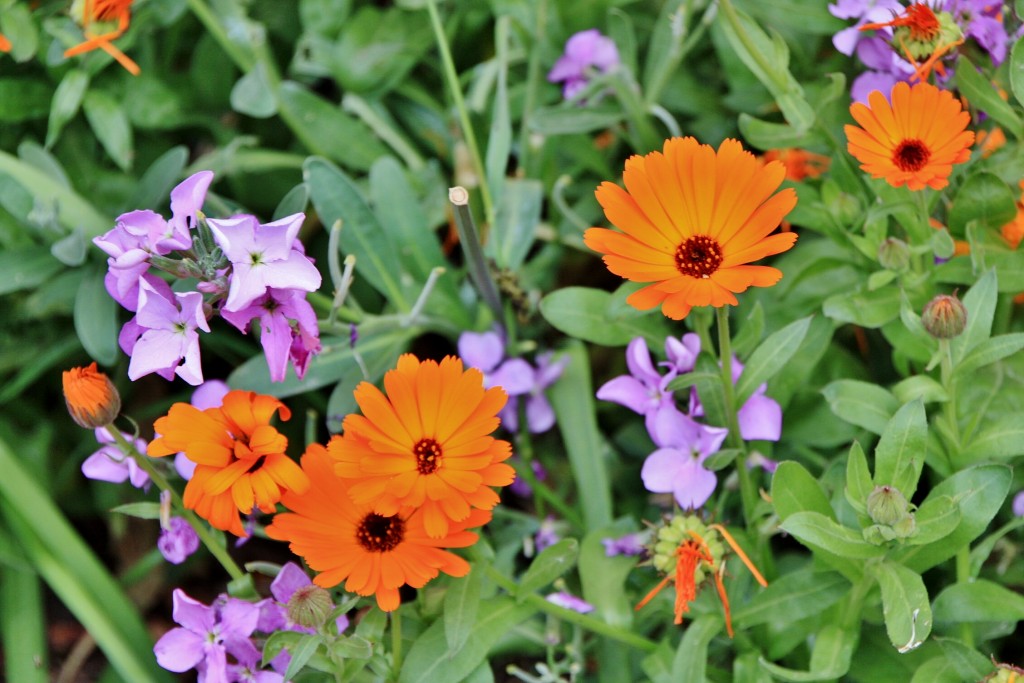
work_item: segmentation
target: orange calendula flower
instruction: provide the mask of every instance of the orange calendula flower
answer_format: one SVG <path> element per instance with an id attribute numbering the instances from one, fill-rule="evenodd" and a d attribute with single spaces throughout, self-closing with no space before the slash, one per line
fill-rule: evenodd
<path id="1" fill-rule="evenodd" d="M 807 178 L 818 178 L 828 169 L 830 162 L 829 157 L 798 148 L 781 148 L 766 151 L 762 156 L 764 162 L 781 161 L 786 167 L 786 179 L 795 182 L 800 182 Z"/>
<path id="2" fill-rule="evenodd" d="M 796 241 L 795 233 L 770 234 L 797 202 L 796 192 L 790 187 L 774 194 L 786 175 L 786 168 L 780 160 L 763 164 L 733 139 L 724 140 L 717 151 L 689 137 L 666 140 L 664 151 L 628 158 L 623 176 L 626 189 L 606 181 L 597 188 L 596 196 L 610 222 L 623 232 L 602 228 L 589 228 L 583 237 L 587 246 L 600 253 L 610 271 L 631 281 L 653 283 L 628 296 L 627 303 L 643 311 L 660 305 L 663 313 L 674 320 L 685 318 L 693 306 L 738 305 L 735 295 L 752 286 L 768 287 L 776 283 L 783 275 L 777 268 L 747 264 L 753 261 L 789 250 Z"/>
<path id="3" fill-rule="evenodd" d="M 250 514 L 256 506 L 265 513 L 273 512 L 284 491 L 305 492 L 309 487 L 309 481 L 298 465 L 285 454 L 288 440 L 269 424 L 276 412 L 285 420 L 290 418 L 290 410 L 274 397 L 236 390 L 226 394 L 221 407 L 201 410 L 187 403 L 174 403 L 168 414 L 155 422 L 154 429 L 160 436 L 149 444 L 148 455 L 158 457 L 182 452 L 197 465 L 193 476 L 186 486 L 183 497 L 185 506 L 194 510 L 215 527 L 242 536 L 246 535 L 238 513 Z"/>
<path id="4" fill-rule="evenodd" d="M 111 424 L 120 413 L 121 401 L 118 392 L 108 377 L 97 369 L 97 363 L 93 362 L 87 367 L 76 367 L 62 373 L 63 391 L 68 411 L 75 422 L 84 428 L 93 429 Z"/>
<path id="5" fill-rule="evenodd" d="M 733 549 L 760 584 L 767 588 L 766 581 L 726 529 L 718 524 L 705 525 L 696 515 L 676 515 L 659 528 L 653 541 L 652 564 L 661 571 L 667 572 L 665 578 L 638 603 L 635 609 L 639 610 L 671 582 L 675 582 L 676 594 L 674 605 L 674 624 L 682 624 L 684 614 L 689 613 L 689 605 L 696 597 L 697 589 L 709 575 L 713 576 L 717 591 L 723 604 L 728 635 L 733 638 L 730 606 L 723 582 L 725 568 L 724 547 L 719 536 Z"/>
<path id="6" fill-rule="evenodd" d="M 912 87 L 902 81 L 892 88 L 891 105 L 880 91 L 874 91 L 868 96 L 870 107 L 858 102 L 851 105 L 850 112 L 860 126 L 846 125 L 845 130 L 848 140 L 848 151 L 861 162 L 861 168 L 876 178 L 883 178 L 896 188 L 905 184 L 910 190 L 919 190 L 927 186 L 937 189 L 946 187 L 953 165 L 968 161 L 975 133 L 966 129 L 971 117 L 951 94 L 924 82 Z"/>
<path id="7" fill-rule="evenodd" d="M 312 580 L 319 586 L 329 588 L 346 580 L 345 590 L 365 596 L 374 595 L 381 610 L 392 611 L 400 605 L 399 588 L 405 584 L 419 589 L 441 572 L 456 577 L 466 576 L 470 567 L 465 560 L 443 549 L 472 546 L 478 539 L 478 534 L 466 530 L 487 523 L 491 517 L 490 511 L 472 510 L 462 521 L 450 523 L 441 537 L 432 537 L 427 533 L 425 508 L 402 507 L 394 515 L 381 515 L 369 504 L 353 503 L 350 482 L 334 474 L 334 462 L 322 445 L 311 444 L 302 458 L 302 468 L 313 485 L 304 493 L 288 491 L 282 501 L 290 512 L 278 513 L 266 530 L 268 537 L 290 542 L 290 549 L 319 574 Z"/>
<path id="8" fill-rule="evenodd" d="M 396 369 L 387 372 L 383 380 L 387 395 L 366 381 L 355 389 L 355 398 L 364 415 L 348 415 L 343 422 L 343 435 L 332 438 L 327 447 L 340 477 L 352 480 L 350 491 L 355 504 L 371 506 L 376 514 L 391 517 L 407 506 L 421 508 L 426 531 L 434 538 L 445 537 L 453 523 L 464 523 L 473 509 L 490 510 L 500 499 L 492 488 L 509 485 L 515 477 L 512 467 L 502 462 L 511 456 L 511 444 L 489 436 L 500 424 L 497 414 L 507 401 L 506 392 L 498 386 L 484 390 L 482 373 L 476 369 L 463 370 L 462 360 L 449 356 L 438 363 L 431 360 L 421 361 L 409 353 L 400 357 Z"/>
<path id="9" fill-rule="evenodd" d="M 132 0 L 77 0 L 77 4 L 72 9 L 72 16 L 80 19 L 85 41 L 65 51 L 65 59 L 99 48 L 106 52 L 133 75 L 138 75 L 140 70 L 137 64 L 110 42 L 124 34 L 130 23 Z M 112 30 L 102 33 L 95 33 L 92 26 L 97 23 L 113 26 Z"/>

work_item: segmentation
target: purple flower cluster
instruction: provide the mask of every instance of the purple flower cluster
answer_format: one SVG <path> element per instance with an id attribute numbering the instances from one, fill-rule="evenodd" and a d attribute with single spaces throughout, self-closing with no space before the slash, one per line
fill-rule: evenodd
<path id="1" fill-rule="evenodd" d="M 620 64 L 620 57 L 613 39 L 603 35 L 596 29 L 590 29 L 573 34 L 565 44 L 564 54 L 557 60 L 546 77 L 549 82 L 562 84 L 563 97 L 568 100 L 585 87 L 589 79 L 596 70 L 606 74 Z"/>
<path id="2" fill-rule="evenodd" d="M 828 6 L 830 13 L 840 19 L 854 20 L 855 24 L 839 31 L 833 38 L 833 44 L 839 52 L 849 56 L 856 56 L 867 69 L 853 81 L 850 95 L 855 102 L 866 102 L 869 93 L 877 89 L 888 96 L 895 83 L 914 81 L 916 69 L 894 37 L 892 27 L 877 28 L 871 33 L 860 30 L 864 25 L 887 23 L 906 12 L 907 6 L 897 0 L 838 0 Z M 987 53 L 996 67 L 1006 59 L 1008 36 L 1003 21 L 1003 2 L 990 0 L 939 0 L 927 4 L 937 15 L 940 25 L 947 24 L 953 32 L 959 32 L 966 39 L 971 39 Z M 945 68 L 937 71 L 937 78 L 946 78 L 957 52 L 952 51 Z"/>
<path id="3" fill-rule="evenodd" d="M 709 499 L 717 484 L 717 476 L 702 465 L 708 457 L 719 450 L 728 433 L 728 429 L 704 425 L 694 418 L 703 417 L 704 411 L 695 387 L 689 392 L 686 414 L 677 407 L 675 397 L 667 388 L 674 379 L 693 370 L 701 348 L 699 336 L 690 332 L 680 339 L 668 338 L 665 345 L 667 361 L 660 363 L 664 373 L 655 367 L 646 343 L 642 337 L 634 338 L 627 347 L 626 358 L 629 374 L 614 378 L 603 385 L 596 394 L 598 398 L 618 403 L 644 416 L 648 432 L 657 449 L 647 457 L 640 474 L 647 490 L 658 493 L 671 493 L 683 509 L 698 509 Z M 766 386 L 762 384 L 737 412 L 741 437 L 745 440 L 778 440 L 781 434 L 782 412 L 778 403 L 765 395 Z M 732 365 L 733 383 L 738 380 L 744 368 L 734 357 Z"/>
<path id="4" fill-rule="evenodd" d="M 83 475 L 90 479 L 114 483 L 121 483 L 128 481 L 136 488 L 148 487 L 150 479 L 148 474 L 140 468 L 134 458 L 121 451 L 105 426 L 93 430 L 100 447 L 83 462 L 81 468 Z M 146 453 L 147 442 L 122 432 L 125 439 L 134 444 L 139 453 Z"/>
<path id="5" fill-rule="evenodd" d="M 283 381 L 290 361 L 301 379 L 311 357 L 321 350 L 316 315 L 304 296 L 320 287 L 322 278 L 296 238 L 305 214 L 298 213 L 266 225 L 249 215 L 207 220 L 201 210 L 214 173 L 204 170 L 186 179 L 170 193 L 171 219 L 167 220 L 150 210 L 138 210 L 119 215 L 115 227 L 92 241 L 109 256 L 105 285 L 112 298 L 136 315 L 124 326 L 119 338 L 120 347 L 131 356 L 128 373 L 132 381 L 153 372 L 171 381 L 175 374 L 194 386 L 203 383 L 198 332 L 210 332 L 209 317 L 217 313 L 242 332 L 247 334 L 252 320 L 259 319 L 260 337 L 273 381 Z M 193 289 L 173 288 L 152 270 L 164 271 Z"/>

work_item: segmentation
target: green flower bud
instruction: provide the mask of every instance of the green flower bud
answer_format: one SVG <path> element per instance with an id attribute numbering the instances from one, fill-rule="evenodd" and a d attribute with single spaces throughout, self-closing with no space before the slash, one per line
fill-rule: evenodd
<path id="1" fill-rule="evenodd" d="M 949 339 L 959 336 L 965 328 L 967 323 L 967 312 L 962 302 L 954 295 L 938 295 L 927 304 L 922 312 L 921 321 L 926 331 L 934 337 L 940 339 Z"/>
<path id="2" fill-rule="evenodd" d="M 887 238 L 880 245 L 878 251 L 878 259 L 880 264 L 886 269 L 896 271 L 903 271 L 909 266 L 911 254 L 909 246 L 904 241 L 897 238 Z"/>
<path id="3" fill-rule="evenodd" d="M 909 514 L 908 502 L 900 491 L 894 487 L 886 485 L 887 486 L 877 486 L 869 495 L 866 502 L 868 514 L 876 524 L 892 526 L 902 522 Z"/>
<path id="4" fill-rule="evenodd" d="M 326 590 L 314 584 L 310 584 L 297 589 L 288 600 L 287 607 L 288 617 L 293 623 L 310 628 L 317 628 L 322 627 L 334 608 L 330 595 Z"/>
<path id="5" fill-rule="evenodd" d="M 997 663 L 997 670 L 984 679 L 985 682 L 992 683 L 1020 683 L 1024 674 L 1024 670 L 1011 664 L 1001 663 Z"/>

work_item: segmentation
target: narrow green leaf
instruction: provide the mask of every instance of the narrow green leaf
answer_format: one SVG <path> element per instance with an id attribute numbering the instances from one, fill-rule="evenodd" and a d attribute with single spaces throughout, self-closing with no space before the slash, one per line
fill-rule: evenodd
<path id="1" fill-rule="evenodd" d="M 531 179 L 506 179 L 502 178 L 503 189 L 497 201 L 495 224 L 486 246 L 486 251 L 495 261 L 499 267 L 518 272 L 534 242 L 535 231 L 540 221 L 543 198 L 543 187 L 539 181 Z"/>
<path id="2" fill-rule="evenodd" d="M 284 675 L 284 680 L 291 680 L 303 669 L 320 646 L 323 641 L 322 636 L 315 634 L 307 634 L 300 638 L 293 648 L 289 648 L 289 652 L 291 656 L 288 666 Z"/>
<path id="3" fill-rule="evenodd" d="M 995 667 L 992 660 L 958 640 L 950 638 L 935 638 L 944 653 L 946 658 L 953 666 L 960 676 L 960 680 L 980 681 L 993 672 Z"/>
<path id="4" fill-rule="evenodd" d="M 1002 415 L 975 434 L 971 440 L 962 450 L 961 457 L 962 462 L 975 462 L 987 460 L 1012 458 L 1024 454 L 1024 423 L 1017 414 Z"/>
<path id="5" fill-rule="evenodd" d="M 1010 333 L 986 339 L 965 354 L 963 358 L 956 366 L 954 370 L 954 378 L 969 378 L 973 372 L 1009 356 L 1024 348 L 1024 333 Z"/>
<path id="6" fill-rule="evenodd" d="M 1017 40 L 1012 47 L 1009 65 L 1009 77 L 1011 89 L 1019 103 L 1024 106 L 1024 47 L 1021 47 L 1023 41 Z"/>
<path id="7" fill-rule="evenodd" d="M 183 144 L 170 149 L 154 161 L 146 170 L 137 184 L 127 205 L 132 208 L 149 208 L 155 210 L 167 205 L 170 192 L 182 175 L 183 171 L 188 160 L 188 150 Z"/>
<path id="8" fill-rule="evenodd" d="M 967 57 L 960 55 L 955 78 L 957 87 L 975 107 L 985 112 L 1019 140 L 1024 139 L 1024 123 L 1011 105 L 1000 97 L 992 83 L 983 75 Z"/>
<path id="9" fill-rule="evenodd" d="M 127 171 L 131 168 L 134 154 L 133 134 L 131 125 L 123 109 L 116 99 L 102 91 L 94 90 L 86 94 L 83 101 L 83 110 L 93 132 L 109 156 L 122 170 Z"/>
<path id="10" fill-rule="evenodd" d="M 910 545 L 922 545 L 939 541 L 953 532 L 959 524 L 961 515 L 959 507 L 951 497 L 943 495 L 928 498 L 915 513 L 916 533 L 905 541 Z"/>
<path id="11" fill-rule="evenodd" d="M 544 549 L 533 561 L 521 578 L 516 594 L 517 601 L 522 602 L 526 596 L 546 586 L 575 566 L 579 550 L 579 542 L 573 538 L 566 538 Z"/>
<path id="12" fill-rule="evenodd" d="M 4 671 L 7 681 L 23 683 L 46 683 L 50 680 L 48 673 L 48 650 L 43 600 L 39 577 L 34 571 L 23 570 L 8 566 L 0 568 L 0 635 L 4 644 Z"/>
<path id="13" fill-rule="evenodd" d="M 477 617 L 480 601 L 483 571 L 482 567 L 474 566 L 465 577 L 454 579 L 445 594 L 443 615 L 447 649 L 448 653 L 456 653 L 462 648 L 471 634 Z"/>
<path id="14" fill-rule="evenodd" d="M 822 391 L 833 413 L 845 421 L 864 428 L 876 434 L 882 434 L 890 420 L 900 407 L 899 403 L 891 393 L 875 384 L 854 380 L 837 380 L 825 386 Z"/>
<path id="15" fill-rule="evenodd" d="M 792 323 L 772 334 L 751 354 L 736 385 L 736 406 L 742 406 L 759 387 L 773 377 L 795 354 L 807 333 L 812 318 L 808 316 Z"/>
<path id="16" fill-rule="evenodd" d="M 506 188 L 505 179 L 509 156 L 511 151 L 512 135 L 511 117 L 509 111 L 508 81 L 509 59 L 509 39 L 511 18 L 507 15 L 500 15 L 495 23 L 496 81 L 492 107 L 490 128 L 484 163 L 485 181 L 490 188 L 496 206 L 500 206 Z M 516 268 L 499 261 L 499 266 Z"/>
<path id="17" fill-rule="evenodd" d="M 946 402 L 949 397 L 943 386 L 929 375 L 914 375 L 899 382 L 891 388 L 892 393 L 901 404 L 910 403 L 917 400 L 927 403 Z"/>
<path id="18" fill-rule="evenodd" d="M 787 624 L 820 613 L 837 602 L 850 591 L 850 582 L 839 573 L 806 569 L 786 574 L 771 582 L 767 588 L 756 595 L 748 602 L 736 606 L 732 616 L 736 628 L 747 628 L 762 624 Z"/>
<path id="19" fill-rule="evenodd" d="M 875 290 L 836 294 L 824 300 L 822 309 L 825 316 L 842 323 L 852 323 L 871 329 L 876 329 L 897 318 L 900 311 L 900 290 L 894 287 L 887 287 Z"/>
<path id="20" fill-rule="evenodd" d="M 574 340 L 565 348 L 570 360 L 562 376 L 549 390 L 549 398 L 554 408 L 566 448 L 574 478 L 579 503 L 588 530 L 607 525 L 612 519 L 611 491 L 607 466 L 605 462 L 606 447 L 601 438 L 595 418 L 594 393 L 591 383 L 591 366 L 585 345 Z"/>
<path id="21" fill-rule="evenodd" d="M 32 195 L 38 203 L 49 206 L 56 206 L 59 220 L 63 226 L 70 228 L 81 227 L 89 238 L 96 236 L 110 229 L 114 223 L 113 219 L 102 214 L 83 198 L 42 171 L 0 149 L 0 174 L 7 174 Z"/>
<path id="22" fill-rule="evenodd" d="M 882 594 L 883 615 L 890 641 L 900 653 L 908 652 L 920 646 L 927 638 L 931 631 L 932 621 L 932 612 L 926 589 L 920 575 L 907 567 L 890 561 L 885 561 L 877 566 L 877 576 Z"/>
<path id="23" fill-rule="evenodd" d="M 269 82 L 262 63 L 257 62 L 250 71 L 242 76 L 235 84 L 232 89 L 229 97 L 231 106 L 237 112 L 256 118 L 269 118 L 277 112 L 277 102 L 272 87 Z"/>
<path id="24" fill-rule="evenodd" d="M 55 89 L 51 105 L 45 145 L 47 149 L 51 148 L 59 138 L 61 132 L 65 126 L 78 112 L 89 83 L 89 76 L 85 71 L 78 69 L 70 69 Z"/>
<path id="25" fill-rule="evenodd" d="M 860 533 L 842 525 L 817 512 L 797 512 L 790 515 L 779 527 L 789 533 L 803 543 L 819 547 L 841 557 L 853 559 L 865 559 L 885 555 L 885 549 L 865 542 Z"/>
<path id="26" fill-rule="evenodd" d="M 959 583 L 948 586 L 935 598 L 934 611 L 936 621 L 952 623 L 975 622 L 1016 622 L 1024 620 L 1024 596 L 1001 585 L 985 579 L 977 579 L 969 583 Z"/>
<path id="27" fill-rule="evenodd" d="M 724 624 L 723 619 L 715 614 L 707 614 L 699 617 L 687 626 L 676 652 L 671 671 L 672 680 L 681 683 L 704 683 L 708 656 L 708 647 L 712 639 L 722 631 Z"/>
<path id="28" fill-rule="evenodd" d="M 891 485 L 897 488 L 908 501 L 912 499 L 925 459 L 928 427 L 923 403 L 918 400 L 900 407 L 884 430 L 875 452 L 875 467 L 874 482 L 876 486 Z"/>
<path id="29" fill-rule="evenodd" d="M 856 635 L 848 632 L 835 625 L 826 625 L 816 635 L 808 671 L 800 671 L 776 665 L 762 658 L 759 664 L 777 680 L 799 683 L 836 680 L 844 676 L 849 669 L 855 643 L 857 639 Z"/>
<path id="30" fill-rule="evenodd" d="M 821 485 L 806 469 L 803 465 L 795 461 L 782 461 L 772 477 L 771 497 L 776 513 L 783 522 L 797 512 L 814 512 L 832 520 L 837 518 Z"/>
<path id="31" fill-rule="evenodd" d="M 122 514 L 142 519 L 160 519 L 160 504 L 156 502 L 137 502 L 117 506 L 111 509 L 111 512 Z"/>
<path id="32" fill-rule="evenodd" d="M 117 304 L 107 292 L 103 283 L 103 273 L 95 270 L 86 276 L 76 294 L 74 313 L 74 323 L 76 332 L 88 354 L 102 365 L 112 365 L 117 359 L 119 351 L 118 341 L 119 329 L 117 317 Z"/>
<path id="33" fill-rule="evenodd" d="M 584 134 L 595 131 L 608 129 L 615 126 L 625 118 L 625 114 L 617 107 L 604 107 L 596 106 L 583 108 L 573 105 L 567 106 L 541 108 L 533 112 L 529 120 L 530 129 L 545 136 L 569 134 Z"/>
<path id="34" fill-rule="evenodd" d="M 853 442 L 848 457 L 846 476 L 846 485 L 845 494 L 848 501 L 859 514 L 866 514 L 866 502 L 867 498 L 873 490 L 874 486 L 864 451 L 858 442 Z"/>

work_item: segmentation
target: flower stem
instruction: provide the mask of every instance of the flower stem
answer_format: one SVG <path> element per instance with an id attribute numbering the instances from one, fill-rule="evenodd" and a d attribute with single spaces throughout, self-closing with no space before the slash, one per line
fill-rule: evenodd
<path id="1" fill-rule="evenodd" d="M 401 669 L 403 656 L 402 647 L 402 627 L 401 610 L 397 609 L 390 613 L 391 621 L 392 661 L 392 669 L 396 680 Z"/>
<path id="2" fill-rule="evenodd" d="M 523 110 L 520 123 L 519 142 L 519 171 L 528 177 L 531 177 L 529 167 L 531 159 L 530 131 L 529 127 L 531 116 L 536 105 L 540 76 L 540 71 L 542 50 L 533 48 L 530 52 L 528 64 Z M 536 4 L 536 21 L 533 36 L 545 36 L 545 26 L 547 18 L 547 0 L 540 0 Z"/>
<path id="3" fill-rule="evenodd" d="M 950 343 L 948 339 L 939 339 L 939 346 L 941 357 L 941 379 L 942 385 L 949 399 L 943 403 L 943 414 L 949 428 L 949 432 L 953 439 L 953 451 L 954 459 L 959 456 L 961 441 L 958 422 L 958 413 L 955 389 L 952 378 L 953 370 L 953 363 Z"/>
<path id="4" fill-rule="evenodd" d="M 576 612 L 572 610 L 555 605 L 536 593 L 531 593 L 522 598 L 523 602 L 541 611 L 565 621 L 575 624 L 593 633 L 613 639 L 643 651 L 650 652 L 658 648 L 658 644 L 644 637 L 627 630 L 614 626 L 596 618 Z M 504 575 L 491 564 L 486 564 L 486 575 L 499 586 L 511 594 L 516 595 L 518 587 L 515 581 Z"/>
<path id="5" fill-rule="evenodd" d="M 724 306 L 716 308 L 721 372 L 728 424 L 728 442 L 731 448 L 738 449 L 740 453 L 736 460 L 743 514 L 747 529 L 752 529 L 753 519 L 753 510 L 756 503 L 756 495 L 747 465 L 747 454 L 744 442 L 740 434 L 732 373 L 732 358 L 728 308 Z"/>
<path id="6" fill-rule="evenodd" d="M 173 502 L 210 552 L 221 564 L 234 581 L 245 576 L 245 572 L 239 567 L 213 535 L 208 526 L 204 523 L 189 509 L 185 508 L 181 497 L 164 476 L 154 465 L 146 455 L 142 454 L 112 425 L 108 425 L 106 429 L 122 451 L 127 455 L 135 459 L 136 463 L 146 472 L 154 483 L 160 490 L 169 492 Z"/>
<path id="7" fill-rule="evenodd" d="M 970 544 L 966 544 L 958 550 L 955 560 L 956 574 L 956 584 L 966 584 L 971 581 L 970 558 Z M 974 649 L 974 634 L 970 622 L 963 622 L 960 627 L 961 629 L 961 639 L 967 647 Z"/>

